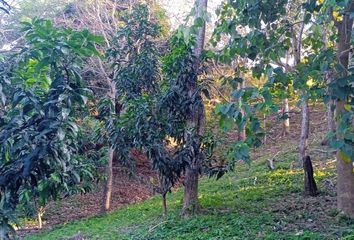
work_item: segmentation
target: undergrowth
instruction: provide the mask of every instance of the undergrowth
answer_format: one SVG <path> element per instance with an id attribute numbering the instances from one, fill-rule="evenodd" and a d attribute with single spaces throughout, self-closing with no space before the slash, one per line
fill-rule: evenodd
<path id="1" fill-rule="evenodd" d="M 276 161 L 276 170 L 271 171 L 267 168 L 266 161 L 273 155 L 269 154 L 260 157 L 249 166 L 241 163 L 237 165 L 235 172 L 228 174 L 219 180 L 211 179 L 204 177 L 200 183 L 200 201 L 204 209 L 200 214 L 186 218 L 179 215 L 182 197 L 182 190 L 173 193 L 168 196 L 169 213 L 167 217 L 162 217 L 161 200 L 159 196 L 154 197 L 144 202 L 126 207 L 115 211 L 107 215 L 64 224 L 50 231 L 26 237 L 27 240 L 64 239 L 79 232 L 89 239 L 184 239 L 322 239 L 354 239 L 354 221 L 345 218 L 335 210 L 335 162 L 330 154 L 318 155 L 314 159 L 315 177 L 321 193 L 316 197 L 303 197 L 303 175 L 301 169 L 295 168 L 296 162 L 296 151 L 289 150 L 278 154 Z"/>

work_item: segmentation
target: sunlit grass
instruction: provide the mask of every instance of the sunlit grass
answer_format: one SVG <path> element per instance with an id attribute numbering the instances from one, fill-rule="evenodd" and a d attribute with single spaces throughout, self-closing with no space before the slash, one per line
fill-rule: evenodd
<path id="1" fill-rule="evenodd" d="M 80 231 L 88 239 L 208 239 L 329 239 L 353 236 L 354 232 L 354 223 L 343 222 L 345 223 L 336 222 L 335 213 L 328 225 L 328 230 L 322 232 L 309 230 L 304 225 L 303 229 L 292 228 L 286 229 L 287 224 L 293 224 L 302 219 L 310 219 L 315 218 L 314 213 L 306 209 L 295 209 L 293 214 L 291 209 L 287 210 L 288 205 L 284 205 L 285 211 L 289 211 L 287 216 L 273 212 L 274 205 L 282 210 L 282 203 L 292 197 L 302 200 L 303 177 L 302 170 L 291 167 L 296 158 L 295 153 L 282 153 L 276 163 L 277 169 L 273 171 L 268 170 L 266 164 L 268 156 L 264 156 L 258 159 L 250 166 L 246 164 L 238 164 L 235 172 L 227 174 L 219 180 L 211 179 L 204 177 L 200 183 L 200 192 L 199 199 L 204 209 L 201 214 L 187 218 L 181 217 L 179 213 L 182 201 L 182 189 L 168 196 L 169 217 L 162 217 L 161 200 L 159 196 L 154 197 L 142 203 L 136 204 L 123 208 L 105 216 L 92 218 L 63 225 L 58 227 L 54 230 L 25 238 L 34 240 L 41 239 L 59 239 L 65 236 L 70 236 Z M 334 164 L 321 164 L 322 168 L 315 169 L 315 178 L 320 186 L 321 181 L 334 176 Z M 332 228 L 339 229 L 334 231 Z"/>

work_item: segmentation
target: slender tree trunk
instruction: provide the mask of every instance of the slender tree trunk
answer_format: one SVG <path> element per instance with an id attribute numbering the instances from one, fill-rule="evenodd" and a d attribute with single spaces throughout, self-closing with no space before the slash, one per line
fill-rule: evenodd
<path id="1" fill-rule="evenodd" d="M 283 127 L 283 136 L 289 135 L 290 133 L 290 121 L 289 114 L 290 110 L 289 106 L 289 102 L 288 98 L 284 98 L 282 102 L 283 104 L 283 108 L 282 110 L 283 118 L 286 114 L 287 118 L 283 119 L 282 123 Z"/>
<path id="2" fill-rule="evenodd" d="M 167 193 L 170 191 L 171 187 L 171 186 L 167 184 L 163 176 L 159 173 L 158 176 L 159 187 L 158 188 L 158 193 L 160 193 L 162 197 L 162 205 L 163 215 L 166 216 L 167 216 L 168 212 L 167 205 L 167 201 L 166 196 L 167 198 Z"/>
<path id="3" fill-rule="evenodd" d="M 335 101 L 331 99 L 327 104 L 327 127 L 329 132 L 335 132 L 335 109 Z M 323 47 L 323 51 L 326 51 L 327 49 L 327 45 L 328 39 L 327 34 L 327 30 L 328 29 L 324 28 L 322 34 Z M 333 79 L 332 80 L 331 72 L 327 72 L 325 76 L 327 86 L 328 89 L 330 85 Z"/>
<path id="4" fill-rule="evenodd" d="M 263 144 L 266 145 L 267 143 L 267 129 L 266 131 L 267 127 L 267 117 L 265 113 L 263 115 L 263 128 L 265 133 L 263 139 Z"/>
<path id="5" fill-rule="evenodd" d="M 346 162 L 341 156 L 340 152 L 338 151 L 336 156 L 337 160 L 336 167 L 337 165 L 337 205 L 338 209 L 348 216 L 354 218 L 354 183 L 353 162 Z M 350 13 L 354 11 L 354 1 L 352 0 L 348 2 L 348 4 L 343 15 L 343 20 L 337 23 L 338 32 L 339 36 L 338 41 L 338 62 L 347 70 L 349 63 L 349 54 L 351 47 L 351 40 L 353 23 L 353 19 Z M 342 121 L 340 119 L 345 110 L 344 106 L 349 99 L 343 99 L 341 100 L 337 100 L 336 105 L 336 112 L 338 121 Z M 338 128 L 337 130 L 337 137 L 340 141 L 343 137 Z M 346 72 L 342 75 L 346 76 L 348 74 Z"/>
<path id="6" fill-rule="evenodd" d="M 106 174 L 107 180 L 106 180 L 103 192 L 102 207 L 101 211 L 104 213 L 108 211 L 110 209 L 112 192 L 113 182 L 113 166 L 114 150 L 111 146 L 109 149 L 109 157 L 105 172 L 106 172 Z"/>
<path id="7" fill-rule="evenodd" d="M 330 101 L 327 105 L 327 127 L 329 132 L 335 132 L 335 127 L 336 129 L 335 122 L 335 101 L 331 100 Z"/>
<path id="8" fill-rule="evenodd" d="M 239 131 L 238 136 L 238 140 L 241 141 L 245 141 L 247 139 L 246 128 L 246 123 L 239 129 L 238 129 Z M 245 88 L 245 81 L 241 82 L 243 83 L 238 83 L 238 90 L 241 90 Z M 241 112 L 243 119 L 245 116 L 245 112 L 241 107 Z M 243 105 L 242 104 L 242 100 L 240 97 L 239 102 L 239 106 Z"/>
<path id="9" fill-rule="evenodd" d="M 106 180 L 103 192 L 101 211 L 103 213 L 107 212 L 110 208 L 111 202 L 113 183 L 114 174 L 113 173 L 113 161 L 115 156 L 115 152 L 113 147 L 110 142 L 111 147 L 110 145 L 108 155 L 108 161 L 105 172 L 106 174 L 107 180 Z M 110 80 L 107 75 L 107 81 L 110 85 L 111 90 L 109 94 L 110 99 L 111 97 L 113 110 L 116 114 L 118 113 L 116 99 L 116 87 L 114 82 Z"/>
<path id="10" fill-rule="evenodd" d="M 300 166 L 304 166 L 303 161 L 305 159 L 306 153 L 307 143 L 309 132 L 309 121 L 308 100 L 307 95 L 305 90 L 302 89 L 300 92 L 301 104 L 301 112 L 302 116 L 301 127 L 301 132 L 299 146 L 299 162 Z M 304 20 L 301 24 L 298 35 L 297 34 L 295 28 L 296 27 L 292 27 L 292 46 L 294 58 L 295 67 L 300 64 L 301 60 L 302 39 L 303 33 L 305 26 L 305 22 Z M 305 13 L 303 17 L 305 20 Z"/>
<path id="11" fill-rule="evenodd" d="M 201 155 L 200 151 L 201 143 L 201 138 L 204 133 L 204 124 L 205 114 L 201 96 L 194 97 L 197 90 L 197 79 L 201 57 L 202 52 L 204 48 L 205 34 L 205 22 L 199 30 L 197 37 L 196 47 L 194 51 L 195 59 L 196 59 L 194 65 L 195 77 L 191 83 L 190 81 L 188 88 L 189 88 L 188 95 L 190 99 L 195 99 L 190 109 L 191 114 L 187 119 L 187 125 L 186 142 L 191 152 L 191 159 L 185 171 L 184 191 L 184 195 L 182 211 L 182 215 L 198 212 L 200 207 L 198 199 L 198 181 L 201 164 Z M 204 19 L 207 11 L 207 0 L 196 0 L 197 11 L 196 12 L 196 18 L 200 17 Z"/>
<path id="12" fill-rule="evenodd" d="M 166 198 L 167 192 L 163 192 L 165 193 L 162 193 L 162 201 L 163 215 L 166 216 L 167 216 L 168 213 L 167 208 L 167 203 Z"/>
<path id="13" fill-rule="evenodd" d="M 42 218 L 44 214 L 45 210 L 45 208 L 43 207 L 39 207 L 37 211 L 38 225 L 40 230 L 41 229 L 43 228 L 43 223 Z"/>
<path id="14" fill-rule="evenodd" d="M 308 100 L 303 91 L 301 94 L 302 101 L 301 106 L 302 121 L 301 122 L 301 131 L 299 149 L 299 160 L 300 166 L 303 166 L 303 160 L 305 159 L 307 146 L 308 139 L 309 133 L 309 115 Z"/>
<path id="15" fill-rule="evenodd" d="M 327 103 L 327 108 L 326 112 L 327 118 L 327 131 L 330 132 L 334 132 L 336 131 L 335 120 L 335 101 L 331 100 Z M 326 146 L 330 145 L 329 144 L 330 139 L 327 138 L 329 137 L 325 137 L 323 141 L 322 140 L 321 145 Z"/>

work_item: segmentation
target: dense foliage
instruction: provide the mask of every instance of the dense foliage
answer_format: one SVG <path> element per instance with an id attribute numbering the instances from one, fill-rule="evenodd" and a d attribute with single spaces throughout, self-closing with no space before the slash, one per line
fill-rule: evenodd
<path id="1" fill-rule="evenodd" d="M 15 210 L 21 192 L 23 200 L 30 201 L 34 194 L 38 195 L 42 205 L 51 197 L 58 198 L 62 192 L 70 192 L 73 185 L 80 183 L 83 179 L 91 177 L 89 162 L 83 162 L 78 154 L 77 135 L 79 130 L 77 110 L 85 107 L 89 93 L 84 87 L 78 70 L 83 62 L 83 58 L 98 54 L 95 45 L 100 39 L 86 31 L 78 32 L 68 29 L 63 30 L 54 28 L 49 20 L 35 19 L 31 22 L 24 22 L 22 31 L 26 31 L 26 39 L 27 43 L 16 57 L 17 61 L 15 65 L 10 66 L 10 70 L 2 75 L 2 88 L 6 89 L 11 95 L 10 100 L 3 97 L 4 111 L 1 118 L 1 130 L 0 134 L 1 150 L 1 175 L 0 179 L 2 208 L 1 209 L 1 223 L 6 224 L 12 219 L 10 214 Z"/>

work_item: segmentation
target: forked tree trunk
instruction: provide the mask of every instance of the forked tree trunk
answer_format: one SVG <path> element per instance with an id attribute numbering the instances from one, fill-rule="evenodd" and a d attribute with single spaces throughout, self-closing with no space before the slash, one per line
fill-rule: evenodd
<path id="1" fill-rule="evenodd" d="M 289 106 L 289 102 L 288 98 L 284 98 L 282 102 L 283 104 L 282 113 L 284 118 L 285 114 L 287 117 L 282 121 L 283 131 L 283 136 L 286 136 L 290 134 L 290 121 L 289 114 L 290 110 Z"/>
<path id="2" fill-rule="evenodd" d="M 42 229 L 43 227 L 43 223 L 42 219 L 45 212 L 45 207 L 39 207 L 37 210 L 38 225 L 39 229 Z"/>
<path id="3" fill-rule="evenodd" d="M 199 68 L 201 58 L 201 54 L 204 48 L 205 34 L 205 22 L 202 27 L 199 29 L 197 37 L 196 47 L 194 51 L 195 59 L 193 69 L 195 72 L 196 77 L 194 78 L 193 82 L 189 83 L 188 95 L 190 99 L 196 99 L 191 107 L 191 113 L 187 120 L 187 133 L 185 134 L 187 144 L 191 152 L 191 159 L 185 173 L 183 205 L 181 215 L 187 215 L 199 211 L 200 206 L 198 199 L 198 183 L 199 173 L 201 166 L 201 159 L 200 152 L 201 138 L 204 133 L 204 121 L 205 115 L 203 103 L 196 104 L 196 101 L 202 101 L 201 96 L 194 97 L 197 90 L 197 75 Z M 196 0 L 196 18 L 200 17 L 204 19 L 207 11 L 207 0 Z"/>
<path id="4" fill-rule="evenodd" d="M 301 112 L 302 116 L 301 127 L 301 131 L 299 147 L 299 162 L 300 166 L 303 166 L 303 160 L 305 159 L 307 146 L 308 142 L 309 130 L 309 115 L 308 100 L 304 93 L 302 91 L 301 96 L 302 100 L 301 105 Z"/>
<path id="5" fill-rule="evenodd" d="M 337 165 L 337 205 L 338 209 L 348 216 L 354 218 L 354 183 L 353 162 L 346 162 L 341 156 L 340 152 L 338 151 L 336 156 L 337 160 L 336 167 Z M 353 19 L 350 13 L 354 12 L 354 1 L 350 0 L 344 12 L 342 21 L 337 23 L 338 32 L 339 36 L 338 41 L 338 62 L 347 70 L 349 63 L 349 55 L 351 47 L 351 39 L 352 35 Z M 344 106 L 349 99 L 343 100 L 337 100 L 336 105 L 336 110 L 337 118 L 340 122 L 340 116 L 346 111 Z M 340 140 L 344 138 L 337 129 L 337 138 Z M 344 72 L 344 76 L 348 75 Z M 348 125 L 352 123 L 348 123 Z"/>

